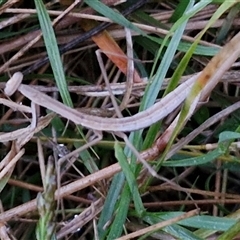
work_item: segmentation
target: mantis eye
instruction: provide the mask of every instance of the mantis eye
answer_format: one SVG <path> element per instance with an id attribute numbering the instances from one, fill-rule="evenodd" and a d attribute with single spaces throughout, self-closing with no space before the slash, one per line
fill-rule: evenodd
<path id="1" fill-rule="evenodd" d="M 18 88 L 21 83 L 23 78 L 23 74 L 21 72 L 18 72 L 14 73 L 12 77 L 7 81 L 4 91 L 6 95 L 11 96 Z"/>

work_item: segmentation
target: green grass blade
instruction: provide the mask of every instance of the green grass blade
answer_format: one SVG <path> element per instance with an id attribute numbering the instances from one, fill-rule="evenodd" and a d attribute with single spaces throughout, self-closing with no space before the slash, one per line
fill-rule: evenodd
<path id="1" fill-rule="evenodd" d="M 190 0 L 186 0 L 184 1 L 180 1 L 176 7 L 175 8 L 174 12 L 169 20 L 169 22 L 175 23 L 173 22 L 175 22 L 182 17 L 182 16 L 186 10 L 186 9 L 188 6 L 190 2 Z"/>
<path id="2" fill-rule="evenodd" d="M 195 234 L 186 228 L 178 225 L 179 224 L 173 224 L 171 225 L 166 227 L 161 230 L 169 234 L 176 237 L 176 239 L 203 240 L 203 239 L 199 237 Z M 149 224 L 151 225 L 173 218 L 173 217 L 175 213 L 175 217 L 176 217 L 184 213 L 185 212 L 169 212 L 171 213 L 159 212 L 153 213 L 147 212 L 149 213 L 146 213 L 143 219 L 145 221 Z M 183 221 L 179 221 L 179 223 L 181 222 Z M 191 219 L 193 218 L 188 218 Z"/>
<path id="3" fill-rule="evenodd" d="M 143 41 L 141 36 L 137 37 L 135 37 L 135 41 L 145 49 L 146 49 L 153 54 L 155 54 L 158 50 L 160 45 L 164 43 L 162 42 L 165 41 L 161 38 L 151 37 L 151 40 L 147 38 Z M 205 46 L 199 45 L 194 49 L 194 50 L 193 54 L 203 56 L 214 56 L 219 52 L 220 48 L 220 47 Z M 178 46 L 177 49 L 178 51 L 185 52 L 185 53 L 188 51 L 192 44 L 191 44 L 187 42 L 181 41 Z M 170 39 L 165 42 L 165 47 L 168 47 L 170 43 Z"/>
<path id="4" fill-rule="evenodd" d="M 217 240 L 235 239 L 235 238 L 240 232 L 240 221 L 237 221 L 233 226 L 217 238 Z"/>
<path id="5" fill-rule="evenodd" d="M 147 34 L 134 25 L 124 17 L 124 16 L 113 10 L 104 4 L 99 1 L 85 0 L 83 1 L 96 11 L 100 13 L 104 16 L 109 18 L 110 19 L 114 22 L 120 25 L 135 31 L 136 32 L 142 35 L 147 37 Z"/>
<path id="6" fill-rule="evenodd" d="M 185 159 L 172 161 L 170 160 L 162 163 L 162 166 L 169 167 L 183 167 L 196 166 L 208 163 L 215 160 L 217 158 L 223 154 L 224 154 L 224 150 L 223 152 L 222 150 L 218 148 L 214 150 L 205 154 L 202 156 Z"/>
<path id="7" fill-rule="evenodd" d="M 129 188 L 128 185 L 122 190 L 121 197 L 119 201 L 119 205 L 117 210 L 116 211 L 116 216 L 112 224 L 109 232 L 106 239 L 109 240 L 115 239 L 121 236 L 123 230 L 123 226 L 126 220 L 129 209 L 128 208 L 129 205 L 131 200 L 131 193 Z M 102 237 L 101 239 L 103 239 Z"/>
<path id="8" fill-rule="evenodd" d="M 237 139 L 240 138 L 240 133 L 236 132 L 229 131 L 225 131 L 219 134 L 219 141 L 218 141 L 219 143 L 229 140 Z"/>
<path id="9" fill-rule="evenodd" d="M 137 183 L 134 175 L 132 171 L 128 162 L 127 158 L 118 142 L 116 140 L 114 148 L 115 150 L 115 156 L 119 163 L 125 175 L 130 190 L 133 198 L 136 211 L 139 216 L 141 216 L 144 210 L 144 208 L 141 199 L 138 189 Z"/>
<path id="10" fill-rule="evenodd" d="M 113 219 L 114 215 L 115 204 L 116 204 L 123 186 L 125 179 L 124 173 L 122 172 L 121 172 L 114 177 L 109 190 L 108 193 L 108 194 L 105 200 L 104 206 L 99 219 L 98 224 L 98 234 L 100 239 L 104 239 L 107 231 L 104 228 L 105 225 L 112 219 Z"/>
<path id="11" fill-rule="evenodd" d="M 34 0 L 36 7 L 37 13 L 45 44 L 49 59 L 57 86 L 58 86 L 60 94 L 64 103 L 69 106 L 73 108 L 73 105 L 68 89 L 66 81 L 62 63 L 58 47 L 57 42 L 50 18 L 42 1 L 43 0 Z"/>
<path id="12" fill-rule="evenodd" d="M 223 219 L 227 221 L 225 221 L 220 217 L 208 216 L 202 215 L 204 216 L 199 215 L 201 216 L 196 216 L 179 221 L 178 224 L 182 225 L 183 226 L 196 228 L 207 229 L 214 229 L 219 231 L 223 230 L 223 231 L 227 230 L 237 222 L 235 219 L 226 218 L 226 217 Z M 168 220 L 175 217 L 179 216 L 185 212 L 159 212 L 161 213 L 155 212 L 157 213 L 148 213 L 148 217 L 146 217 L 147 220 L 149 218 L 154 219 L 153 223 L 158 222 L 164 220 Z"/>

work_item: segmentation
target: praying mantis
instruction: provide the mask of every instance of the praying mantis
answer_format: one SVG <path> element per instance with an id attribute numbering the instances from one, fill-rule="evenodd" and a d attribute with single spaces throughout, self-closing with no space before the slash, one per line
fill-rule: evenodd
<path id="1" fill-rule="evenodd" d="M 212 58 L 212 59 L 203 71 L 197 75 L 192 77 L 180 85 L 178 87 L 152 106 L 146 110 L 129 117 L 121 118 L 105 118 L 96 116 L 92 116 L 78 111 L 65 105 L 58 101 L 44 94 L 30 86 L 22 84 L 23 74 L 20 72 L 15 73 L 6 84 L 5 93 L 9 95 L 13 94 L 16 90 L 20 91 L 22 94 L 36 104 L 46 108 L 78 124 L 93 130 L 115 132 L 129 132 L 148 127 L 165 117 L 179 106 L 184 100 L 189 101 L 192 93 L 198 86 L 202 89 L 199 94 L 195 96 L 196 104 L 190 103 L 192 105 L 189 110 L 188 117 L 192 115 L 196 106 L 197 102 L 207 98 L 222 76 L 236 60 L 240 54 L 240 33 L 238 33 L 229 43 L 225 45 L 216 56 Z"/>
<path id="2" fill-rule="evenodd" d="M 72 121 L 76 124 L 81 125 L 90 129 L 101 131 L 120 132 L 129 132 L 148 127 L 152 124 L 164 118 L 175 109 L 183 102 L 197 77 L 198 76 L 194 76 L 182 84 L 177 88 L 160 101 L 148 109 L 133 116 L 118 119 L 114 118 L 107 118 L 89 115 L 85 113 L 80 112 L 67 106 L 60 102 L 44 94 L 30 86 L 21 83 L 23 76 L 21 72 L 16 72 L 12 77 L 6 84 L 5 93 L 10 96 L 15 90 L 19 90 L 22 94 L 33 102 L 54 112 Z"/>

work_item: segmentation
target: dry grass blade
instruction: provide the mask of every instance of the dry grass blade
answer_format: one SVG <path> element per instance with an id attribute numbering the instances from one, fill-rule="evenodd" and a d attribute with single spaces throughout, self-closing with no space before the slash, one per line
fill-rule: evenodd
<path id="1" fill-rule="evenodd" d="M 103 203 L 102 199 L 100 199 L 92 203 L 90 207 L 85 209 L 81 214 L 77 215 L 74 216 L 74 219 L 73 219 L 67 223 L 66 224 L 66 225 L 61 228 L 57 234 L 57 238 L 62 238 L 68 235 L 69 234 L 76 232 L 80 229 L 88 222 L 95 218 L 99 213 L 102 209 L 102 205 Z"/>
<path id="2" fill-rule="evenodd" d="M 40 131 L 46 127 L 51 121 L 53 119 L 54 115 L 52 112 L 51 114 L 47 115 L 44 117 L 40 118 L 36 127 L 34 128 L 33 129 L 31 125 L 26 128 L 22 129 L 18 129 L 18 130 L 7 133 L 2 133 L 0 136 L 0 142 L 6 142 L 16 140 L 21 138 L 22 140 L 23 138 L 23 142 L 19 143 L 19 144 L 18 148 L 22 146 L 30 139 L 31 139 L 34 134 Z"/>

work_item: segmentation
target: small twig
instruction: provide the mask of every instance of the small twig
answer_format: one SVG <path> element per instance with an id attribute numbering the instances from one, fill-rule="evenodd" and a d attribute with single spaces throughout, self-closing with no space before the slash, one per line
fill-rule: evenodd
<path id="1" fill-rule="evenodd" d="M 121 118 L 122 116 L 121 111 L 112 92 L 111 90 L 109 81 L 107 75 L 103 62 L 102 58 L 101 57 L 99 49 L 98 51 L 97 49 L 96 54 L 98 61 L 98 63 L 100 67 L 102 74 L 104 80 L 109 92 L 111 100 L 115 110 L 118 117 Z"/>
<path id="2" fill-rule="evenodd" d="M 128 103 L 130 96 L 131 95 L 134 82 L 134 70 L 133 53 L 133 46 L 132 42 L 131 33 L 129 29 L 125 28 L 126 35 L 127 51 L 128 60 L 127 69 L 127 73 L 126 80 L 127 78 L 126 85 L 126 92 L 123 97 L 122 101 L 120 105 L 120 110 L 125 109 L 125 108 Z"/>

